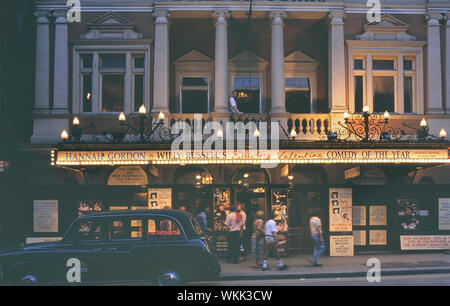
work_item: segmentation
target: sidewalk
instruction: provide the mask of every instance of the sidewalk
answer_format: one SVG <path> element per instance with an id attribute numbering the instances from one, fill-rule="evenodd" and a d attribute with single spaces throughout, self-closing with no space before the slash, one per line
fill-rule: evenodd
<path id="1" fill-rule="evenodd" d="M 399 254 L 395 253 L 387 254 L 356 255 L 352 257 L 336 257 L 322 256 L 320 263 L 322 267 L 313 267 L 309 261 L 310 255 L 303 254 L 293 255 L 287 258 L 282 258 L 283 262 L 289 266 L 289 269 L 285 271 L 278 271 L 275 259 L 272 258 L 267 262 L 272 271 L 264 271 L 252 268 L 253 259 L 250 257 L 238 264 L 232 264 L 228 263 L 224 260 L 219 260 L 222 267 L 222 272 L 220 276 L 220 280 L 241 280 L 264 279 L 283 279 L 306 278 L 324 278 L 357 277 L 366 276 L 368 271 L 373 266 L 367 267 L 367 261 L 371 258 L 376 258 L 380 260 L 381 264 L 381 275 L 397 275 L 420 274 L 445 273 L 450 273 L 450 252 L 443 251 L 438 253 L 414 254 Z"/>

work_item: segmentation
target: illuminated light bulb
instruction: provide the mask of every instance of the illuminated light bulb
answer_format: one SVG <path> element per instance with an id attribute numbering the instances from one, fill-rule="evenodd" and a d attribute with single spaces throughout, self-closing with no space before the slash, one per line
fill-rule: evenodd
<path id="1" fill-rule="evenodd" d="M 143 103 L 139 109 L 139 113 L 142 114 L 146 114 L 146 109 L 144 105 Z"/>
<path id="2" fill-rule="evenodd" d="M 221 128 L 217 131 L 216 135 L 217 137 L 218 138 L 223 138 L 223 132 Z"/>
<path id="3" fill-rule="evenodd" d="M 344 114 L 344 119 L 347 120 L 349 118 L 349 114 L 350 113 L 346 112 Z"/>
<path id="4" fill-rule="evenodd" d="M 246 178 L 250 177 L 249 176 L 249 174 L 248 173 L 244 173 L 243 177 Z"/>
<path id="5" fill-rule="evenodd" d="M 119 116 L 119 121 L 124 122 L 122 121 L 126 121 L 126 117 L 122 111 Z"/>
<path id="6" fill-rule="evenodd" d="M 440 131 L 439 136 L 442 140 L 443 139 L 447 137 L 447 134 L 444 128 L 443 127 Z"/>
<path id="7" fill-rule="evenodd" d="M 64 129 L 63 130 L 61 134 L 61 139 L 66 140 L 69 138 L 68 132 Z"/>
<path id="8" fill-rule="evenodd" d="M 158 116 L 158 119 L 161 121 L 165 120 L 165 116 L 163 112 L 161 111 Z"/>
<path id="9" fill-rule="evenodd" d="M 91 93 L 89 91 L 86 96 L 86 98 L 88 101 L 91 97 Z"/>
<path id="10" fill-rule="evenodd" d="M 259 138 L 260 137 L 260 133 L 258 129 L 257 128 L 254 132 L 253 136 L 256 138 Z"/>
<path id="11" fill-rule="evenodd" d="M 427 126 L 427 122 L 425 118 L 423 118 L 420 123 L 421 128 L 422 127 L 426 127 Z"/>
<path id="12" fill-rule="evenodd" d="M 196 179 L 199 180 L 201 179 L 201 175 L 196 175 Z"/>
<path id="13" fill-rule="evenodd" d="M 296 138 L 297 134 L 294 128 L 293 128 L 290 133 L 290 137 L 292 138 Z"/>
<path id="14" fill-rule="evenodd" d="M 73 123 L 74 126 L 77 126 L 81 123 L 80 122 L 77 116 L 75 116 L 72 123 Z"/>
<path id="15" fill-rule="evenodd" d="M 288 177 L 289 180 L 293 180 L 294 178 L 294 176 L 290 175 Z"/>
<path id="16" fill-rule="evenodd" d="M 385 120 L 389 119 L 389 112 L 386 110 L 384 113 L 384 119 L 387 119 Z"/>

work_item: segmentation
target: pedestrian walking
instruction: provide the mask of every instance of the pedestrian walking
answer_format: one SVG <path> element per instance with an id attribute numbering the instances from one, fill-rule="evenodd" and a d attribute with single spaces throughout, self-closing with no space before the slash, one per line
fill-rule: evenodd
<path id="1" fill-rule="evenodd" d="M 207 216 L 205 210 L 205 205 L 201 204 L 199 208 L 199 212 L 197 216 L 197 220 L 200 226 L 200 227 L 204 233 L 208 233 L 207 220 Z"/>
<path id="2" fill-rule="evenodd" d="M 238 203 L 236 207 L 236 211 L 241 214 L 243 222 L 241 230 L 240 241 L 239 239 L 240 253 L 239 260 L 241 261 L 245 260 L 247 249 L 245 249 L 245 235 L 247 231 L 246 227 L 247 215 L 245 211 L 242 203 Z"/>
<path id="3" fill-rule="evenodd" d="M 266 221 L 265 226 L 265 243 L 264 248 L 265 248 L 263 265 L 262 268 L 263 271 L 271 270 L 267 264 L 268 255 L 271 253 L 275 256 L 279 270 L 285 270 L 289 267 L 283 263 L 279 256 L 278 252 L 276 234 L 277 236 L 277 223 L 273 220 L 274 216 L 273 212 L 270 213 L 270 218 Z"/>
<path id="4" fill-rule="evenodd" d="M 263 217 L 265 213 L 261 210 L 256 212 L 256 217 L 253 223 L 253 233 L 251 237 L 251 244 L 253 256 L 255 261 L 252 267 L 258 269 L 262 267 L 261 264 L 264 254 L 264 236 L 265 234 Z"/>
<path id="5" fill-rule="evenodd" d="M 319 262 L 321 256 L 325 250 L 325 246 L 323 236 L 321 220 L 319 217 L 315 216 L 311 216 L 309 220 L 310 229 L 311 233 L 311 237 L 313 241 L 314 246 L 313 263 L 314 266 L 322 266 Z"/>
<path id="6" fill-rule="evenodd" d="M 237 264 L 239 263 L 240 241 L 241 234 L 243 222 L 242 214 L 235 209 L 226 217 L 225 224 L 228 231 L 228 238 L 229 256 L 228 261 Z"/>

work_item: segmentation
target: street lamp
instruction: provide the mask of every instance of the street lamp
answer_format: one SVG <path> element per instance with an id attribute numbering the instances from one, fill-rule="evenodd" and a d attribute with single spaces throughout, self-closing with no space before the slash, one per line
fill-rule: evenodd
<path id="1" fill-rule="evenodd" d="M 386 110 L 383 115 L 373 112 L 371 113 L 369 108 L 366 104 L 363 108 L 362 114 L 354 114 L 350 115 L 347 111 L 343 114 L 345 125 L 344 125 L 339 122 L 339 125 L 347 131 L 349 135 L 353 134 L 364 142 L 377 139 L 384 140 L 390 140 L 392 135 L 388 132 L 393 128 L 387 128 L 387 125 L 389 122 L 390 113 Z M 333 132 L 328 132 L 328 140 L 333 140 L 337 139 L 337 133 Z"/>

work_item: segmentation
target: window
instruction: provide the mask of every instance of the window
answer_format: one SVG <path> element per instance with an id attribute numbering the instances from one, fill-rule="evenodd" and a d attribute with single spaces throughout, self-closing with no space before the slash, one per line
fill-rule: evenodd
<path id="1" fill-rule="evenodd" d="M 234 77 L 234 84 L 233 89 L 237 91 L 238 93 L 237 105 L 239 110 L 244 113 L 260 113 L 260 86 L 259 77 Z"/>
<path id="2" fill-rule="evenodd" d="M 387 110 L 389 112 L 394 112 L 394 97 L 395 93 L 394 86 L 394 77 L 388 76 L 373 76 L 373 93 L 374 91 L 373 102 L 374 106 L 373 111 L 376 112 L 383 112 Z"/>
<path id="3" fill-rule="evenodd" d="M 416 57 L 414 56 L 371 54 L 363 55 L 352 55 L 353 74 L 350 78 L 351 105 L 350 110 L 353 112 L 361 112 L 364 105 L 368 105 L 370 109 L 381 114 L 385 111 L 397 113 L 410 113 L 415 112 L 416 102 L 416 90 L 417 84 L 415 67 L 416 65 Z"/>
<path id="4" fill-rule="evenodd" d="M 183 77 L 181 84 L 181 113 L 208 113 L 208 77 Z"/>
<path id="5" fill-rule="evenodd" d="M 130 50 L 123 51 L 116 46 L 75 46 L 76 57 L 74 60 L 73 70 L 75 75 L 79 74 L 79 79 L 74 78 L 74 88 L 79 87 L 79 91 L 73 90 L 73 101 L 79 101 L 79 103 L 73 103 L 73 113 L 117 113 L 122 112 L 126 113 L 138 112 L 139 107 L 143 104 L 148 108 L 149 94 L 149 68 L 147 64 L 149 56 L 149 46 L 130 46 Z"/>
<path id="6" fill-rule="evenodd" d="M 87 220 L 85 221 L 81 221 L 77 223 L 72 227 L 70 232 L 68 235 L 68 240 L 79 241 L 97 241 L 103 239 L 102 234 L 102 223 L 98 221 Z"/>
<path id="7" fill-rule="evenodd" d="M 138 218 L 126 218 L 124 219 L 116 219 L 111 221 L 110 238 L 112 240 L 123 240 L 138 239 L 142 239 L 143 235 L 143 220 Z"/>
<path id="8" fill-rule="evenodd" d="M 310 78 L 285 78 L 285 85 L 286 89 L 285 98 L 286 111 L 293 113 L 311 113 L 312 109 L 311 104 L 312 102 L 311 97 L 311 93 Z"/>
<path id="9" fill-rule="evenodd" d="M 148 239 L 152 241 L 163 240 L 177 240 L 182 239 L 182 234 L 178 223 L 173 220 L 169 218 L 161 217 L 156 218 L 148 218 Z"/>

